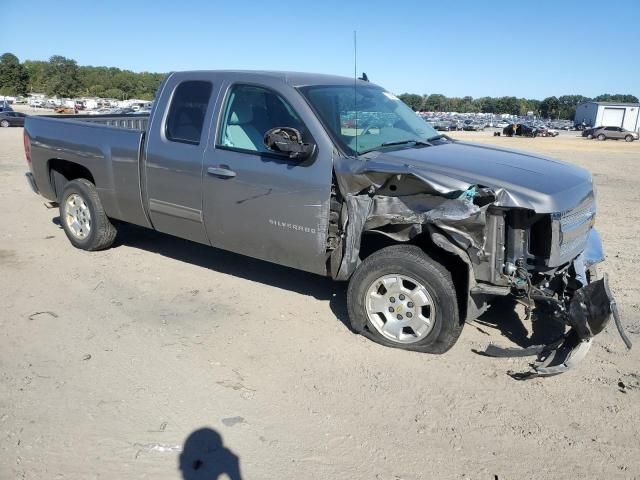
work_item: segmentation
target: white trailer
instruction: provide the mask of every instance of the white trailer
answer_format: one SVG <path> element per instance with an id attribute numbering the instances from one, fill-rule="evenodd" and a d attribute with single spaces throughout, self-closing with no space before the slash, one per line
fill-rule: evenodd
<path id="1" fill-rule="evenodd" d="M 585 125 L 589 127 L 609 126 L 613 126 L 625 128 L 626 130 L 640 132 L 640 103 L 595 102 L 591 101 L 582 103 L 577 106 L 574 121 L 576 125 Z"/>

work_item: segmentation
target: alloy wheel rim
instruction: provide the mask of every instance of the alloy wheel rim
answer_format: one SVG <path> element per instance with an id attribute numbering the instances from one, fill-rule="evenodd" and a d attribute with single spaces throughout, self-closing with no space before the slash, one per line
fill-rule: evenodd
<path id="1" fill-rule="evenodd" d="M 79 194 L 71 194 L 66 200 L 64 209 L 66 225 L 73 236 L 81 240 L 85 239 L 90 234 L 91 228 L 91 217 L 89 209 L 84 199 Z"/>
<path id="2" fill-rule="evenodd" d="M 430 293 L 424 285 L 416 279 L 409 276 L 397 274 L 389 274 L 378 278 L 367 288 L 365 302 L 367 315 L 370 322 L 379 333 L 387 339 L 395 343 L 408 344 L 420 341 L 430 333 L 433 327 L 436 313 L 435 304 Z"/>

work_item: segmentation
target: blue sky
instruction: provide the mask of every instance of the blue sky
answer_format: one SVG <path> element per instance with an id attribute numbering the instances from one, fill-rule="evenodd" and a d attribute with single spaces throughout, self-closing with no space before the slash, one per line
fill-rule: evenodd
<path id="1" fill-rule="evenodd" d="M 244 1 L 166 0 L 144 1 L 0 0 L 0 52 L 10 51 L 23 59 L 46 59 L 55 53 L 76 59 L 79 64 L 115 66 L 136 71 L 164 71 L 192 69 L 266 69 L 305 71 L 353 75 L 353 29 L 358 31 L 358 71 L 366 71 L 370 79 L 396 93 L 441 93 L 451 96 L 513 96 L 535 98 L 573 93 L 594 96 L 603 93 L 630 93 L 640 97 L 640 0 L 619 0 L 615 2 L 526 0 L 386 1 Z"/>

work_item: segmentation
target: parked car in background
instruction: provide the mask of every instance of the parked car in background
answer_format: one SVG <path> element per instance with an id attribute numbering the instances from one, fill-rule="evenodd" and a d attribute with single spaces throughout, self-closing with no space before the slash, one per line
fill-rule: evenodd
<path id="1" fill-rule="evenodd" d="M 438 131 L 456 131 L 458 126 L 454 123 L 446 121 L 429 121 L 430 124 Z"/>
<path id="2" fill-rule="evenodd" d="M 631 142 L 638 139 L 639 135 L 637 132 L 633 132 L 620 127 L 608 126 L 594 128 L 587 136 L 589 138 L 595 138 L 601 141 L 609 139 L 621 140 L 622 139 L 628 142 Z"/>
<path id="3" fill-rule="evenodd" d="M 480 123 L 474 122 L 470 120 L 466 120 L 463 125 L 463 130 L 466 131 L 484 131 L 485 127 L 484 123 Z"/>
<path id="4" fill-rule="evenodd" d="M 540 127 L 536 128 L 536 136 L 547 137 L 555 137 L 559 135 L 559 131 L 551 128 L 546 127 L 542 126 L 544 127 Z"/>
<path id="5" fill-rule="evenodd" d="M 54 108 L 55 113 L 62 114 L 77 114 L 77 109 L 73 107 L 61 106 Z"/>
<path id="6" fill-rule="evenodd" d="M 503 135 L 511 137 L 512 136 L 537 137 L 537 129 L 526 124 L 511 124 L 503 129 Z"/>
<path id="7" fill-rule="evenodd" d="M 24 126 L 25 119 L 26 115 L 24 113 L 9 111 L 0 112 L 0 127 L 6 128 L 12 126 Z"/>

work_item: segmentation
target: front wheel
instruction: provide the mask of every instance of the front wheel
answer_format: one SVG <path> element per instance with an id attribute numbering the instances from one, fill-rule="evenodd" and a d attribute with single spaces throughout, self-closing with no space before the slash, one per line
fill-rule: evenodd
<path id="1" fill-rule="evenodd" d="M 395 245 L 378 251 L 365 259 L 352 276 L 347 293 L 347 304 L 351 325 L 354 330 L 383 345 L 403 349 L 438 354 L 446 352 L 455 344 L 460 335 L 464 323 L 460 320 L 457 298 L 451 274 L 444 266 L 430 258 L 418 247 L 410 245 Z"/>
<path id="2" fill-rule="evenodd" d="M 67 237 L 74 246 L 81 249 L 91 251 L 102 250 L 111 246 L 116 236 L 116 230 L 106 214 L 99 198 L 94 184 L 85 179 L 76 179 L 67 183 L 63 191 L 60 204 L 60 221 Z"/>
<path id="3" fill-rule="evenodd" d="M 628 134 L 625 138 L 625 141 L 628 142 L 632 142 L 634 140 L 633 136 L 629 135 Z"/>
<path id="4" fill-rule="evenodd" d="M 594 138 L 592 134 L 588 134 L 587 137 L 588 139 L 592 139 Z"/>
<path id="5" fill-rule="evenodd" d="M 0 121 L 0 127 L 5 128 L 9 127 L 10 124 L 9 123 L 7 120 L 4 120 Z"/>

